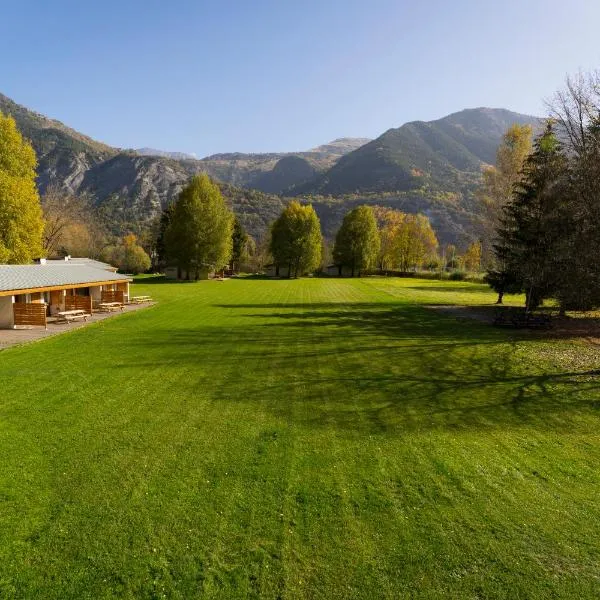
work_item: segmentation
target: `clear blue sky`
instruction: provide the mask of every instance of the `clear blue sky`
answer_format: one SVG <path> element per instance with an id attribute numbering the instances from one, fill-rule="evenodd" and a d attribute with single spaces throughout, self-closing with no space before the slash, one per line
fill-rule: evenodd
<path id="1" fill-rule="evenodd" d="M 98 2 L 53 0 L 4 1 L 0 3 L 0 91 L 20 103 L 55 118 L 99 140 L 120 147 L 149 147 L 198 153 L 303 150 L 341 136 L 374 137 L 409 120 L 437 118 L 466 107 L 493 106 L 533 114 L 544 113 L 543 100 L 560 87 L 566 74 L 600 67 L 600 3 L 596 0 L 429 0 L 300 0 L 189 1 L 173 0 L 103 0 Z"/>

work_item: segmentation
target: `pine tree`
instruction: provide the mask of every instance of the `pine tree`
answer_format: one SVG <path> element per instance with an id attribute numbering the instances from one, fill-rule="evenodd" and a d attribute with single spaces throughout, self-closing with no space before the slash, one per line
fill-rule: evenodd
<path id="1" fill-rule="evenodd" d="M 36 186 L 36 157 L 33 148 L 21 135 L 13 118 L 0 114 L 0 263 L 26 263 L 41 255 L 44 226 L 40 201 Z"/>
<path id="2" fill-rule="evenodd" d="M 600 253 L 600 168 L 600 115 L 587 124 L 585 132 L 585 142 L 577 153 L 572 154 L 569 184 L 570 199 L 569 222 L 565 223 L 564 254 L 559 285 L 557 294 L 562 310 L 590 310 L 600 306 L 600 271 L 597 258 Z"/>
<path id="3" fill-rule="evenodd" d="M 512 198 L 504 208 L 498 233 L 499 240 L 495 247 L 498 269 L 488 274 L 488 281 L 493 284 L 500 293 L 507 291 L 504 286 L 510 285 L 512 291 L 520 290 L 526 293 L 526 310 L 533 310 L 546 298 L 550 297 L 559 287 L 561 262 L 565 255 L 564 229 L 568 221 L 568 197 L 566 193 L 565 180 L 567 161 L 554 134 L 552 124 L 548 123 L 546 130 L 535 142 L 533 153 L 527 158 L 522 173 L 522 179 L 514 190 Z"/>

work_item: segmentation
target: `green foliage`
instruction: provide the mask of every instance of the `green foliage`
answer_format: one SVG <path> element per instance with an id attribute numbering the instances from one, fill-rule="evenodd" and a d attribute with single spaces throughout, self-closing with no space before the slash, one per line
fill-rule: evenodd
<path id="1" fill-rule="evenodd" d="M 463 271 L 455 270 L 450 273 L 448 277 L 449 281 L 462 281 L 466 280 L 467 276 L 467 274 Z"/>
<path id="2" fill-rule="evenodd" d="M 232 268 L 235 270 L 239 269 L 241 263 L 248 259 L 249 254 L 248 249 L 249 237 L 242 225 L 237 217 L 234 217 L 232 236 L 232 251 L 231 260 Z"/>
<path id="3" fill-rule="evenodd" d="M 167 232 L 171 223 L 175 210 L 174 203 L 169 203 L 165 209 L 161 212 L 157 237 L 155 246 L 159 268 L 164 268 L 168 264 L 167 245 Z"/>
<path id="4" fill-rule="evenodd" d="M 289 267 L 290 276 L 298 276 L 312 272 L 321 265 L 322 249 L 322 237 L 319 219 L 311 205 L 303 205 L 293 200 L 284 210 L 271 227 L 271 237 L 269 249 L 276 265 Z"/>
<path id="5" fill-rule="evenodd" d="M 476 194 L 483 210 L 483 217 L 481 221 L 481 236 L 484 242 L 482 250 L 486 263 L 490 263 L 492 259 L 492 248 L 496 230 L 499 226 L 503 208 L 511 200 L 515 187 L 522 178 L 522 172 L 525 161 L 532 151 L 532 125 L 524 125 L 514 124 L 508 128 L 496 153 L 496 161 L 495 166 L 485 165 L 482 170 L 482 183 Z"/>
<path id="6" fill-rule="evenodd" d="M 0 263 L 26 263 L 42 254 L 42 239 L 44 226 L 41 207 L 36 185 L 36 157 L 33 149 L 20 133 L 13 118 L 5 116 L 0 111 Z"/>
<path id="7" fill-rule="evenodd" d="M 181 193 L 174 205 L 172 216 L 165 235 L 167 257 L 181 269 L 198 278 L 200 271 L 204 269 L 220 269 L 228 264 L 231 257 L 232 243 L 233 215 L 225 203 L 218 186 L 212 182 L 206 174 L 193 177 L 189 184 Z"/>
<path id="8" fill-rule="evenodd" d="M 499 242 L 496 248 L 497 261 L 506 281 L 516 281 L 527 296 L 527 309 L 534 309 L 546 298 L 557 291 L 560 270 L 559 265 L 564 255 L 565 227 L 568 223 L 568 195 L 564 182 L 567 166 L 567 161 L 554 135 L 552 124 L 548 123 L 546 130 L 535 143 L 533 153 L 526 159 L 521 180 L 517 186 L 510 201 L 504 206 L 501 226 L 498 232 Z M 493 275 L 489 281 L 501 282 L 503 278 Z"/>
<path id="9" fill-rule="evenodd" d="M 336 236 L 333 256 L 335 263 L 350 268 L 352 276 L 374 268 L 376 264 L 380 248 L 380 238 L 375 217 L 372 208 L 363 205 L 347 213 Z"/>

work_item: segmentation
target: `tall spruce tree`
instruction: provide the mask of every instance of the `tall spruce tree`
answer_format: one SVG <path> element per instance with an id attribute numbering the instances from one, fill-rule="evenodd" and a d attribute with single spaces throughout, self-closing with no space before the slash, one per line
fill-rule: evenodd
<path id="1" fill-rule="evenodd" d="M 350 211 L 345 215 L 341 226 L 337 233 L 333 254 L 336 264 L 350 268 L 352 277 L 372 268 L 376 265 L 380 247 L 380 238 L 373 210 L 367 206 L 360 206 Z"/>
<path id="2" fill-rule="evenodd" d="M 561 267 L 567 253 L 564 231 L 569 222 L 568 199 L 568 189 L 566 184 L 567 160 L 554 133 L 552 123 L 549 122 L 544 133 L 535 141 L 533 153 L 525 161 L 520 182 L 515 187 L 512 198 L 503 208 L 497 243 L 495 247 L 498 268 L 488 274 L 488 280 L 500 294 L 510 285 L 510 291 L 525 291 L 527 310 L 534 310 L 545 299 L 556 293 L 560 286 Z"/>
<path id="3" fill-rule="evenodd" d="M 585 127 L 585 143 L 576 154 L 572 155 L 570 163 L 570 189 L 569 222 L 565 226 L 565 256 L 562 267 L 557 297 L 563 310 L 590 310 L 600 306 L 600 269 L 597 258 L 600 253 L 600 115 L 596 115 Z"/>
<path id="4" fill-rule="evenodd" d="M 189 276 L 198 279 L 202 270 L 220 269 L 227 265 L 231 257 L 232 243 L 233 214 L 226 204 L 217 185 L 212 182 L 206 174 L 191 178 L 191 182 L 180 194 L 174 205 L 165 234 L 165 246 L 168 259 L 175 262 L 179 269 L 186 272 Z"/>
<path id="5" fill-rule="evenodd" d="M 322 250 L 322 236 L 319 218 L 311 205 L 302 205 L 296 201 L 291 201 L 271 227 L 271 238 L 269 248 L 277 267 L 286 266 L 290 277 L 296 277 L 314 271 L 321 264 Z"/>
<path id="6" fill-rule="evenodd" d="M 21 135 L 13 118 L 0 114 L 0 263 L 26 263 L 41 255 L 44 226 L 40 201 L 36 185 L 36 155 L 32 147 Z"/>
<path id="7" fill-rule="evenodd" d="M 492 257 L 492 249 L 495 229 L 499 227 L 503 207 L 510 201 L 515 187 L 522 177 L 522 171 L 525 160 L 532 150 L 532 126 L 513 124 L 505 133 L 496 154 L 496 162 L 494 166 L 485 165 L 482 170 L 482 184 L 476 194 L 481 204 L 483 215 L 483 219 L 481 223 L 482 235 L 482 257 L 485 263 L 490 264 Z"/>

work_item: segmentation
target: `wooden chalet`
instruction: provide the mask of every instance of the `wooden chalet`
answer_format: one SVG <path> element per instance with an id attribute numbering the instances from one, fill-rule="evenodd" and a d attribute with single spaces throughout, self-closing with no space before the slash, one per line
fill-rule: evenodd
<path id="1" fill-rule="evenodd" d="M 33 325 L 46 326 L 47 318 L 68 310 L 81 310 L 91 314 L 95 307 L 104 302 L 114 302 L 127 303 L 129 299 L 129 284 L 132 280 L 124 275 L 118 274 L 108 265 L 87 259 L 74 259 L 47 261 L 42 259 L 38 264 L 22 265 L 0 265 L 0 329 L 10 329 L 24 325 Z"/>

